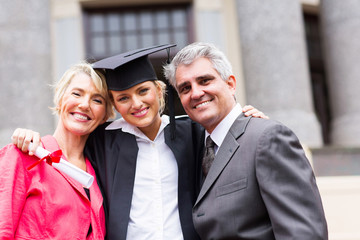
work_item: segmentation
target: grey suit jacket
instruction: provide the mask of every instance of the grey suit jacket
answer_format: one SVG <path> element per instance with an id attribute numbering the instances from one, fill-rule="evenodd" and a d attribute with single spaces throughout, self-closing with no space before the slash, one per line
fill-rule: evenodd
<path id="1" fill-rule="evenodd" d="M 296 136 L 290 129 L 276 121 L 245 117 L 242 113 L 231 127 L 217 153 L 208 175 L 203 184 L 196 202 L 193 208 L 193 220 L 196 229 L 202 239 L 249 239 L 253 240 L 282 239 L 287 240 L 292 239 L 307 240 L 328 239 L 327 226 L 320 196 L 312 169 Z"/>

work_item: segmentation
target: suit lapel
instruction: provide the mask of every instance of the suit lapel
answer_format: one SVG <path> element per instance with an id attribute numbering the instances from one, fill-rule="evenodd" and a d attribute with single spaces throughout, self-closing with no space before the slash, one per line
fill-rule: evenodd
<path id="1" fill-rule="evenodd" d="M 209 190 L 219 176 L 230 160 L 239 147 L 237 140 L 245 131 L 247 125 L 251 117 L 245 117 L 242 112 L 232 125 L 223 142 L 219 148 L 213 163 L 205 180 L 201 189 L 195 205 L 198 204 L 205 195 Z"/>

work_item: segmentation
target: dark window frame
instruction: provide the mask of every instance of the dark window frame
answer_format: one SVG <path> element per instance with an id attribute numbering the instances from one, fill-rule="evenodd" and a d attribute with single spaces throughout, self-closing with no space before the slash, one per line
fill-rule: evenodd
<path id="1" fill-rule="evenodd" d="M 312 88 L 313 98 L 315 111 L 321 126 L 322 130 L 322 137 L 325 145 L 331 144 L 330 135 L 330 130 L 331 114 L 328 90 L 326 75 L 322 50 L 322 45 L 320 23 L 318 14 L 312 13 L 304 12 L 304 21 L 307 50 Z"/>
<path id="2" fill-rule="evenodd" d="M 162 30 L 170 30 L 169 32 L 170 41 L 165 43 L 177 43 L 175 36 L 176 32 L 180 29 L 172 27 L 173 20 L 169 16 L 171 11 L 175 11 L 179 9 L 184 11 L 186 19 L 186 23 L 182 30 L 186 33 L 187 36 L 184 45 L 193 42 L 194 38 L 193 29 L 193 24 L 192 9 L 190 4 L 187 3 L 183 4 L 154 5 L 134 6 L 115 7 L 111 8 L 109 7 L 99 8 L 93 8 L 83 7 L 83 23 L 85 40 L 85 46 L 86 56 L 88 59 L 97 60 L 116 54 L 130 50 L 143 47 L 147 47 L 149 44 L 140 43 L 143 32 L 150 31 L 155 38 L 157 38 L 159 34 Z M 137 17 L 135 18 L 137 27 L 132 33 L 133 33 L 136 40 L 139 47 L 129 48 L 125 45 L 127 43 L 121 42 L 122 45 L 117 53 L 109 51 L 109 37 L 112 33 L 108 30 L 106 26 L 102 27 L 105 31 L 101 33 L 106 42 L 105 47 L 107 48 L 104 54 L 96 54 L 91 45 L 91 41 L 93 36 L 90 30 L 91 18 L 94 14 L 99 14 L 103 16 L 107 16 L 111 14 L 117 14 L 134 13 Z M 145 11 L 152 13 L 152 21 L 155 21 L 156 13 L 162 11 L 166 12 L 170 21 L 170 27 L 163 29 L 156 28 L 151 30 L 141 30 L 139 23 L 139 15 Z M 118 31 L 120 38 L 124 39 L 129 31 L 123 30 Z M 158 39 L 155 39 L 153 45 L 161 44 Z M 179 50 L 184 46 L 178 46 L 175 51 Z"/>

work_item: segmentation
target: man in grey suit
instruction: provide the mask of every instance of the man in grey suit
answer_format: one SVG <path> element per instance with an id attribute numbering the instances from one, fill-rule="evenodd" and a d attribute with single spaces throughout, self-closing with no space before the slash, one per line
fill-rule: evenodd
<path id="1" fill-rule="evenodd" d="M 165 66 L 165 75 L 178 92 L 182 104 L 189 117 L 202 125 L 205 129 L 205 137 L 209 136 L 216 145 L 208 149 L 210 158 L 214 156 L 213 162 L 204 161 L 210 166 L 209 170 L 205 165 L 202 174 L 203 181 L 199 195 L 193 209 L 193 219 L 196 230 L 202 239 L 262 239 L 294 239 L 305 240 L 328 239 L 327 226 L 320 196 L 312 169 L 297 138 L 293 132 L 285 126 L 275 121 L 256 118 L 246 117 L 241 113 L 241 106 L 236 102 L 235 97 L 236 80 L 232 72 L 231 66 L 224 54 L 211 44 L 203 43 L 194 43 L 182 49 L 174 58 L 171 63 Z"/>

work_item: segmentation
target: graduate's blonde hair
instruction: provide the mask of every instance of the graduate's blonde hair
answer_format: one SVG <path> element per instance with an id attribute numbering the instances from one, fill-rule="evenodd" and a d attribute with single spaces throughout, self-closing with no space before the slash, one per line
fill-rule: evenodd
<path id="1" fill-rule="evenodd" d="M 159 111 L 160 115 L 162 114 L 165 108 L 165 104 L 166 90 L 166 85 L 163 81 L 159 80 L 154 80 L 156 81 L 153 81 L 155 85 L 155 86 L 160 87 L 158 88 L 162 91 L 162 95 L 159 100 Z"/>

